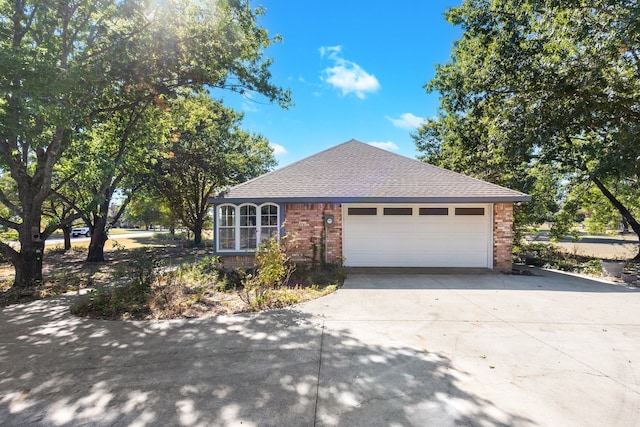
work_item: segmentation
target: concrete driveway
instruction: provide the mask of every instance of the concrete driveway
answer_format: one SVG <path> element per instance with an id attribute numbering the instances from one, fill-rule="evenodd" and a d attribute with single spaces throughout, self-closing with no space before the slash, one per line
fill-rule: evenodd
<path id="1" fill-rule="evenodd" d="M 551 426 L 640 426 L 640 291 L 547 272 L 532 277 L 499 275 L 489 272 L 406 272 L 369 270 L 350 274 L 343 288 L 333 295 L 290 309 L 257 314 L 185 321 L 143 322 L 115 322 L 80 319 L 66 314 L 72 296 L 4 308 L 0 314 L 0 425 L 70 425 L 301 426 L 456 426 L 460 425 Z"/>

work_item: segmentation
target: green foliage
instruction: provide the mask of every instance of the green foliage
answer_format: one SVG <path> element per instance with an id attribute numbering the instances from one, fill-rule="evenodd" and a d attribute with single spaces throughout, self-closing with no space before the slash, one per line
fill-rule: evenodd
<path id="1" fill-rule="evenodd" d="M 155 159 L 155 164 L 148 181 L 157 198 L 165 201 L 171 212 L 180 223 L 194 233 L 194 241 L 197 246 L 201 243 L 202 229 L 210 223 L 208 198 L 227 187 L 248 180 L 268 171 L 276 164 L 272 149 L 264 137 L 247 133 L 239 128 L 243 116 L 224 106 L 207 95 L 186 94 L 171 103 L 172 134 L 162 152 Z"/>
<path id="2" fill-rule="evenodd" d="M 272 61 L 264 56 L 264 50 L 279 39 L 257 24 L 263 8 L 253 9 L 248 2 L 173 0 L 154 2 L 99 0 L 79 0 L 74 3 L 25 1 L 0 2 L 0 34 L 0 148 L 0 167 L 13 182 L 14 195 L 0 188 L 0 213 L 3 225 L 19 231 L 23 247 L 18 251 L 0 242 L 0 251 L 17 266 L 34 261 L 33 254 L 40 249 L 28 239 L 32 228 L 41 226 L 44 204 L 55 191 L 64 203 L 82 213 L 86 222 L 102 229 L 107 217 L 109 203 L 117 187 L 132 191 L 141 183 L 135 176 L 146 166 L 145 160 L 161 149 L 167 129 L 168 101 L 186 90 L 200 92 L 217 89 L 256 93 L 286 108 L 290 102 L 290 93 L 272 84 L 269 68 Z M 41 281 L 41 269 L 32 266 L 16 274 L 15 286 L 27 288 Z M 59 210 L 43 234 L 46 238 L 62 221 Z"/>
<path id="3" fill-rule="evenodd" d="M 209 256 L 201 259 L 196 262 L 182 265 L 168 274 L 180 278 L 182 282 L 189 283 L 193 287 L 201 290 L 211 288 L 219 292 L 224 292 L 231 289 L 228 284 L 227 278 L 227 274 L 222 268 L 220 262 L 220 257 L 214 256 Z"/>
<path id="4" fill-rule="evenodd" d="M 276 288 L 285 285 L 292 272 L 294 267 L 290 262 L 290 258 L 286 252 L 286 236 L 281 239 L 273 238 L 264 240 L 257 250 L 255 255 L 257 272 L 256 273 L 256 278 L 262 286 L 269 288 Z"/>
<path id="5" fill-rule="evenodd" d="M 287 242 L 293 239 L 291 236 L 284 236 L 280 239 L 274 237 L 262 241 L 255 254 L 255 265 L 254 274 L 247 274 L 242 281 L 242 289 L 240 292 L 241 299 L 254 310 L 258 310 L 269 305 L 271 300 L 270 295 L 274 295 L 272 291 L 280 288 L 286 285 L 295 267 L 290 261 L 290 257 L 287 254 Z"/>
<path id="6" fill-rule="evenodd" d="M 344 268 L 340 265 L 327 265 L 322 267 L 294 266 L 286 252 L 297 243 L 294 236 L 287 235 L 278 240 L 274 238 L 263 241 L 256 254 L 256 267 L 253 274 L 246 274 L 243 278 L 239 296 L 251 311 L 279 308 L 322 296 L 334 291 L 343 283 L 345 276 Z M 288 285 L 295 282 L 294 286 Z"/>
<path id="7" fill-rule="evenodd" d="M 414 137 L 424 159 L 442 166 L 532 194 L 534 201 L 516 210 L 516 221 L 528 224 L 540 223 L 564 201 L 566 212 L 555 218 L 556 222 L 567 222 L 576 209 L 571 198 L 572 188 L 562 191 L 565 184 L 581 186 L 591 181 L 622 216 L 626 216 L 633 229 L 640 229 L 630 206 L 637 206 L 640 171 L 640 145 L 637 140 L 640 124 L 637 113 L 637 101 L 640 97 L 640 28 L 636 2 L 602 2 L 591 4 L 572 1 L 562 2 L 465 0 L 461 6 L 449 9 L 446 16 L 451 23 L 463 27 L 463 35 L 453 48 L 450 62 L 436 67 L 436 76 L 425 87 L 430 91 L 440 91 L 440 115 L 427 121 Z M 612 190 L 619 184 L 631 189 L 630 200 Z"/>

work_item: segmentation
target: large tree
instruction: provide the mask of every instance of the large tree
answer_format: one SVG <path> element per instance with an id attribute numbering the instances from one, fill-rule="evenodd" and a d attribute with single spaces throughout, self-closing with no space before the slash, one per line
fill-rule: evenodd
<path id="1" fill-rule="evenodd" d="M 144 183 L 144 178 L 149 171 L 149 159 L 154 159 L 163 147 L 163 143 L 170 131 L 169 114 L 161 109 L 151 107 L 150 102 L 130 109 L 115 112 L 103 123 L 96 124 L 84 140 L 72 143 L 68 149 L 68 155 L 56 166 L 56 178 L 66 183 L 56 194 L 68 202 L 80 215 L 91 231 L 91 241 L 88 249 L 87 262 L 104 262 L 104 247 L 107 240 L 109 228 L 119 220 L 131 197 Z M 110 207 L 117 191 L 123 200 L 113 216 Z"/>
<path id="2" fill-rule="evenodd" d="M 638 194 L 637 180 L 640 175 L 640 145 L 637 140 L 640 130 L 640 8 L 637 1 L 561 1 L 467 0 L 459 7 L 449 9 L 446 14 L 448 21 L 464 29 L 462 37 L 453 47 L 451 61 L 437 68 L 435 77 L 427 86 L 427 90 L 441 92 L 439 116 L 426 123 L 416 136 L 418 147 L 430 158 L 439 159 L 456 169 L 464 169 L 473 163 L 501 179 L 512 175 L 517 181 L 533 183 L 539 170 L 548 172 L 545 176 L 560 175 L 563 183 L 592 183 L 626 220 L 636 233 L 640 233 L 640 225 L 624 200 L 616 195 L 611 184 L 622 182 L 635 183 L 636 198 Z"/>
<path id="3" fill-rule="evenodd" d="M 0 242 L 0 253 L 14 265 L 16 273 L 12 291 L 18 294 L 29 293 L 42 279 L 43 240 L 58 226 L 53 223 L 41 230 L 43 204 L 51 194 L 53 170 L 72 141 L 81 141 L 96 124 L 108 121 L 114 113 L 130 110 L 153 101 L 153 108 L 162 108 L 162 97 L 171 97 L 179 89 L 185 87 L 199 89 L 214 87 L 240 91 L 255 91 L 284 106 L 289 103 L 289 93 L 271 84 L 270 60 L 263 57 L 263 49 L 275 40 L 256 21 L 262 10 L 252 9 L 246 0 L 193 0 L 65 0 L 53 2 L 37 0 L 7 0 L 0 3 L 0 169 L 15 181 L 18 196 L 15 201 L 0 191 L 0 202 L 8 209 L 8 214 L 0 217 L 0 224 L 18 231 L 20 248 L 16 250 L 6 242 Z"/>
<path id="4" fill-rule="evenodd" d="M 172 105 L 171 112 L 175 119 L 175 127 L 173 135 L 167 145 L 165 154 L 158 160 L 153 174 L 149 180 L 183 225 L 194 233 L 194 244 L 199 245 L 202 240 L 202 232 L 209 210 L 208 198 L 224 188 L 248 180 L 268 171 L 276 164 L 271 147 L 265 137 L 250 134 L 240 129 L 242 115 L 205 96 L 190 96 L 179 100 Z"/>

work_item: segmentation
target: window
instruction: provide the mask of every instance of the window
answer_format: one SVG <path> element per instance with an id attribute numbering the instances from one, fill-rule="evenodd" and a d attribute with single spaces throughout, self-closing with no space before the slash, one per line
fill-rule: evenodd
<path id="1" fill-rule="evenodd" d="M 278 232 L 278 206 L 270 204 L 261 206 L 260 210 L 261 214 L 260 225 L 260 241 L 267 239 L 274 236 L 277 236 Z"/>
<path id="2" fill-rule="evenodd" d="M 240 240 L 240 244 L 239 248 L 242 250 L 256 249 L 257 245 L 256 208 L 256 206 L 252 205 L 244 205 L 240 207 L 240 225 L 239 230 Z"/>
<path id="3" fill-rule="evenodd" d="M 383 212 L 385 216 L 386 215 L 402 215 L 409 216 L 413 215 L 413 209 L 411 208 L 384 208 Z"/>
<path id="4" fill-rule="evenodd" d="M 350 207 L 349 209 L 348 207 L 348 215 L 356 215 L 360 216 L 365 215 L 377 215 L 377 208 L 373 207 L 374 208 L 354 208 Z"/>
<path id="5" fill-rule="evenodd" d="M 420 208 L 419 211 L 419 215 L 438 215 L 447 216 L 448 214 L 448 208 L 444 207 L 442 208 Z"/>
<path id="6" fill-rule="evenodd" d="M 278 205 L 272 204 L 264 204 L 259 206 L 251 204 L 245 204 L 240 206 L 230 205 L 222 205 L 218 207 L 217 218 L 217 251 L 254 251 L 260 245 L 261 241 L 279 234 L 279 209 Z"/>
<path id="7" fill-rule="evenodd" d="M 455 215 L 482 216 L 486 213 L 484 213 L 484 208 L 455 208 Z"/>
<path id="8" fill-rule="evenodd" d="M 236 222 L 235 211 L 235 206 L 224 205 L 219 207 L 218 212 L 218 219 L 217 223 L 218 227 L 218 250 L 231 250 L 235 249 L 235 226 Z"/>

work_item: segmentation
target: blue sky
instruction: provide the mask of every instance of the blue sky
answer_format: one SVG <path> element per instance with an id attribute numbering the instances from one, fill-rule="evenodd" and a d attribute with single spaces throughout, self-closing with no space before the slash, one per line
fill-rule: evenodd
<path id="1" fill-rule="evenodd" d="M 448 60 L 453 42 L 461 36 L 461 30 L 447 23 L 443 14 L 447 7 L 459 5 L 460 1 L 428 0 L 365 1 L 333 0 L 317 1 L 259 0 L 251 3 L 267 9 L 259 23 L 272 34 L 280 34 L 285 40 L 268 48 L 265 53 L 275 61 L 272 67 L 273 83 L 291 90 L 294 105 L 287 110 L 266 102 L 259 96 L 244 97 L 226 92 L 216 92 L 214 96 L 222 99 L 225 104 L 244 113 L 243 129 L 261 134 L 270 140 L 280 167 L 353 138 L 411 158 L 417 154 L 410 135 L 423 118 L 434 116 L 437 112 L 438 94 L 427 94 L 422 86 L 433 77 L 435 63 L 444 63 Z"/>

